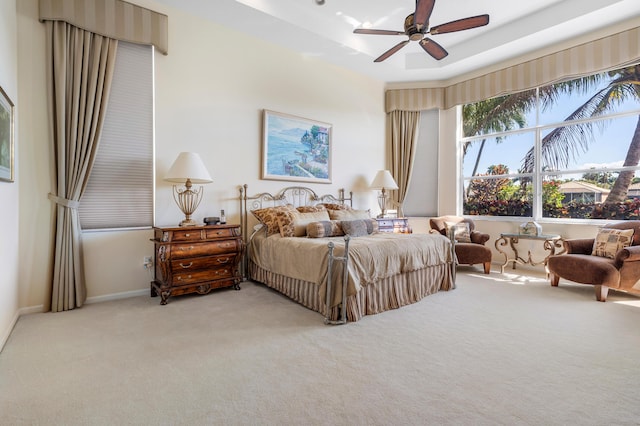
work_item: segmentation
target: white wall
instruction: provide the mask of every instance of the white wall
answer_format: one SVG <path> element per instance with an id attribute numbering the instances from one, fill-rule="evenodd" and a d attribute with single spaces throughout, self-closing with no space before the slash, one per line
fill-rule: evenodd
<path id="1" fill-rule="evenodd" d="M 220 209 L 225 209 L 228 222 L 239 222 L 239 186 L 249 184 L 249 193 L 275 190 L 290 183 L 260 180 L 261 123 L 262 109 L 269 109 L 333 124 L 333 183 L 308 185 L 319 193 L 336 193 L 339 188 L 356 191 L 355 206 L 359 208 L 375 208 L 375 194 L 366 188 L 377 170 L 384 167 L 384 83 L 302 56 L 150 1 L 140 0 L 134 2 L 169 15 L 169 55 L 155 54 L 156 87 L 156 195 L 156 225 L 176 225 L 183 217 L 173 200 L 170 185 L 162 177 L 180 151 L 195 151 L 200 153 L 214 181 L 204 187 L 205 198 L 195 215 L 196 220 L 219 214 Z M 51 190 L 49 139 L 47 127 L 44 25 L 37 21 L 37 0 L 19 0 L 18 5 L 19 59 L 21 102 L 28 115 L 19 123 L 23 132 L 21 162 L 23 171 L 21 188 L 27 193 L 20 202 L 20 285 L 10 284 L 16 299 L 8 312 L 15 312 L 16 307 L 39 307 L 48 296 L 50 268 L 52 208 L 46 194 Z M 150 230 L 84 233 L 83 237 L 88 300 L 100 300 L 108 295 L 148 291 L 150 277 L 142 266 L 142 258 L 153 253 Z M 7 219 L 1 223 L 16 235 L 10 241 L 17 242 L 17 218 L 12 225 Z M 11 13 L 2 13 L 3 18 L 8 15 L 9 26 L 2 26 L 2 33 L 16 24 Z M 15 270 L 18 255 L 1 260 Z M 7 9 L 16 2 L 12 0 L 1 0 Z M 7 216 L 17 217 L 17 207 L 7 212 Z"/>
<path id="2" fill-rule="evenodd" d="M 3 346 L 17 318 L 19 305 L 18 254 L 20 241 L 18 232 L 19 218 L 18 211 L 20 182 L 19 169 L 17 162 L 20 156 L 18 130 L 16 124 L 15 151 L 16 166 L 14 183 L 0 182 L 0 247 L 0 314 L 0 351 Z M 18 96 L 18 76 L 17 57 L 18 53 L 16 15 L 16 0 L 0 0 L 0 85 L 16 106 L 16 116 L 20 107 Z"/>

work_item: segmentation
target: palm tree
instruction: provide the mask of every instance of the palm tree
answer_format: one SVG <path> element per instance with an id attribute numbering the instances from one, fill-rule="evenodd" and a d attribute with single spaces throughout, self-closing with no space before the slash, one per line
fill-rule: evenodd
<path id="1" fill-rule="evenodd" d="M 600 82 L 608 80 L 607 86 L 599 89 L 588 100 L 567 117 L 564 121 L 597 117 L 614 110 L 621 104 L 629 99 L 634 99 L 640 102 L 640 64 L 617 70 L 577 79 L 567 82 L 550 85 L 540 89 L 539 93 L 544 109 L 556 102 L 561 94 L 570 94 L 576 92 L 588 93 L 598 86 Z M 559 170 L 567 166 L 570 160 L 580 148 L 587 152 L 589 143 L 593 141 L 593 121 L 569 126 L 558 127 L 543 138 L 541 146 L 542 164 L 553 170 Z M 610 204 L 624 202 L 635 171 L 623 171 L 619 174 L 605 203 Z M 626 155 L 624 166 L 637 166 L 640 161 L 640 115 Z M 523 159 L 523 171 L 532 172 L 534 165 L 534 153 L 532 148 Z"/>
<path id="2" fill-rule="evenodd" d="M 522 129 L 526 124 L 526 111 L 533 107 L 535 100 L 535 91 L 523 92 L 522 96 L 506 95 L 481 101 L 463 106 L 463 135 L 470 136 L 502 132 L 514 129 L 515 125 Z M 482 139 L 473 169 L 472 176 L 476 175 L 482 153 L 485 145 L 486 139 Z M 463 155 L 466 155 L 467 150 L 472 143 L 468 141 L 463 146 Z M 500 143 L 505 138 L 497 137 L 495 142 Z"/>

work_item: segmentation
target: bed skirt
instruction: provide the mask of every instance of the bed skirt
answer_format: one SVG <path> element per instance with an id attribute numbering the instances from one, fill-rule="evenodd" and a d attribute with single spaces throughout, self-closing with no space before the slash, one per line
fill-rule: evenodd
<path id="1" fill-rule="evenodd" d="M 348 297 L 346 307 L 347 321 L 352 322 L 357 321 L 366 315 L 370 315 L 379 313 L 417 302 L 427 296 L 442 290 L 450 290 L 454 287 L 450 264 L 442 264 L 393 276 L 363 287 L 357 294 Z M 314 283 L 298 280 L 268 271 L 258 266 L 249 260 L 248 265 L 248 278 L 266 285 L 308 308 L 325 316 L 325 302 L 318 292 L 318 286 Z M 340 306 L 335 306 L 332 310 L 330 320 L 337 320 L 340 315 Z"/>

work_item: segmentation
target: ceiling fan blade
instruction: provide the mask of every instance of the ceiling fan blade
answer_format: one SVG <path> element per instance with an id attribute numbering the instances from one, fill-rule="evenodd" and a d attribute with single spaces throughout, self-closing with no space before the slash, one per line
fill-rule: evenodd
<path id="1" fill-rule="evenodd" d="M 435 4 L 435 0 L 416 0 L 416 9 L 414 15 L 414 22 L 416 27 L 420 30 L 425 27 L 428 22 L 432 12 Z"/>
<path id="2" fill-rule="evenodd" d="M 407 44 L 408 44 L 410 40 L 404 40 L 385 52 L 380 56 L 373 61 L 376 62 L 381 62 L 383 61 L 398 51 L 402 48 Z"/>
<path id="3" fill-rule="evenodd" d="M 430 29 L 429 33 L 433 35 L 438 34 L 447 33 L 465 30 L 478 27 L 487 25 L 489 22 L 489 14 L 485 14 L 453 21 L 433 27 Z"/>
<path id="4" fill-rule="evenodd" d="M 448 55 L 448 52 L 440 45 L 434 41 L 426 37 L 420 41 L 421 47 L 430 55 L 437 60 L 441 60 Z"/>
<path id="5" fill-rule="evenodd" d="M 403 35 L 406 33 L 403 31 L 386 30 L 370 29 L 358 28 L 353 31 L 354 33 L 359 34 L 381 35 Z"/>

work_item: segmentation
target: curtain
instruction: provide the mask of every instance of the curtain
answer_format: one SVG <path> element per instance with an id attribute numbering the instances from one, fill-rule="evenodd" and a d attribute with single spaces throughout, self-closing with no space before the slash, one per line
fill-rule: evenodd
<path id="1" fill-rule="evenodd" d="M 86 291 L 82 255 L 81 231 L 77 207 L 88 180 L 89 174 L 94 161 L 106 109 L 115 61 L 117 41 L 81 29 L 61 21 L 46 21 L 47 39 L 47 82 L 49 106 L 49 124 L 53 142 L 52 160 L 55 177 L 49 198 L 55 202 L 55 239 L 53 275 L 49 310 L 55 312 L 73 309 L 82 306 L 86 298 Z"/>
<path id="2" fill-rule="evenodd" d="M 152 45 L 165 56 L 168 51 L 168 19 L 167 15 L 121 0 L 39 0 L 39 18 L 41 22 L 50 21 L 61 21 L 66 22 L 78 28 L 118 40 L 147 45 Z"/>
<path id="3" fill-rule="evenodd" d="M 518 92 L 564 80 L 620 68 L 640 61 L 640 27 L 637 27 L 566 49 L 457 83 L 440 87 L 388 90 L 385 94 L 385 109 L 387 113 L 396 110 L 406 110 L 413 111 L 435 109 L 448 109 L 455 106 L 479 101 L 510 93 Z"/>
<path id="4" fill-rule="evenodd" d="M 396 181 L 398 188 L 393 194 L 393 203 L 398 206 L 399 214 L 402 215 L 402 208 L 407 192 L 411 178 L 415 156 L 418 135 L 420 115 L 420 111 L 394 111 L 388 114 L 388 119 L 387 128 L 389 133 L 387 138 L 390 142 L 391 166 L 390 172 Z"/>

